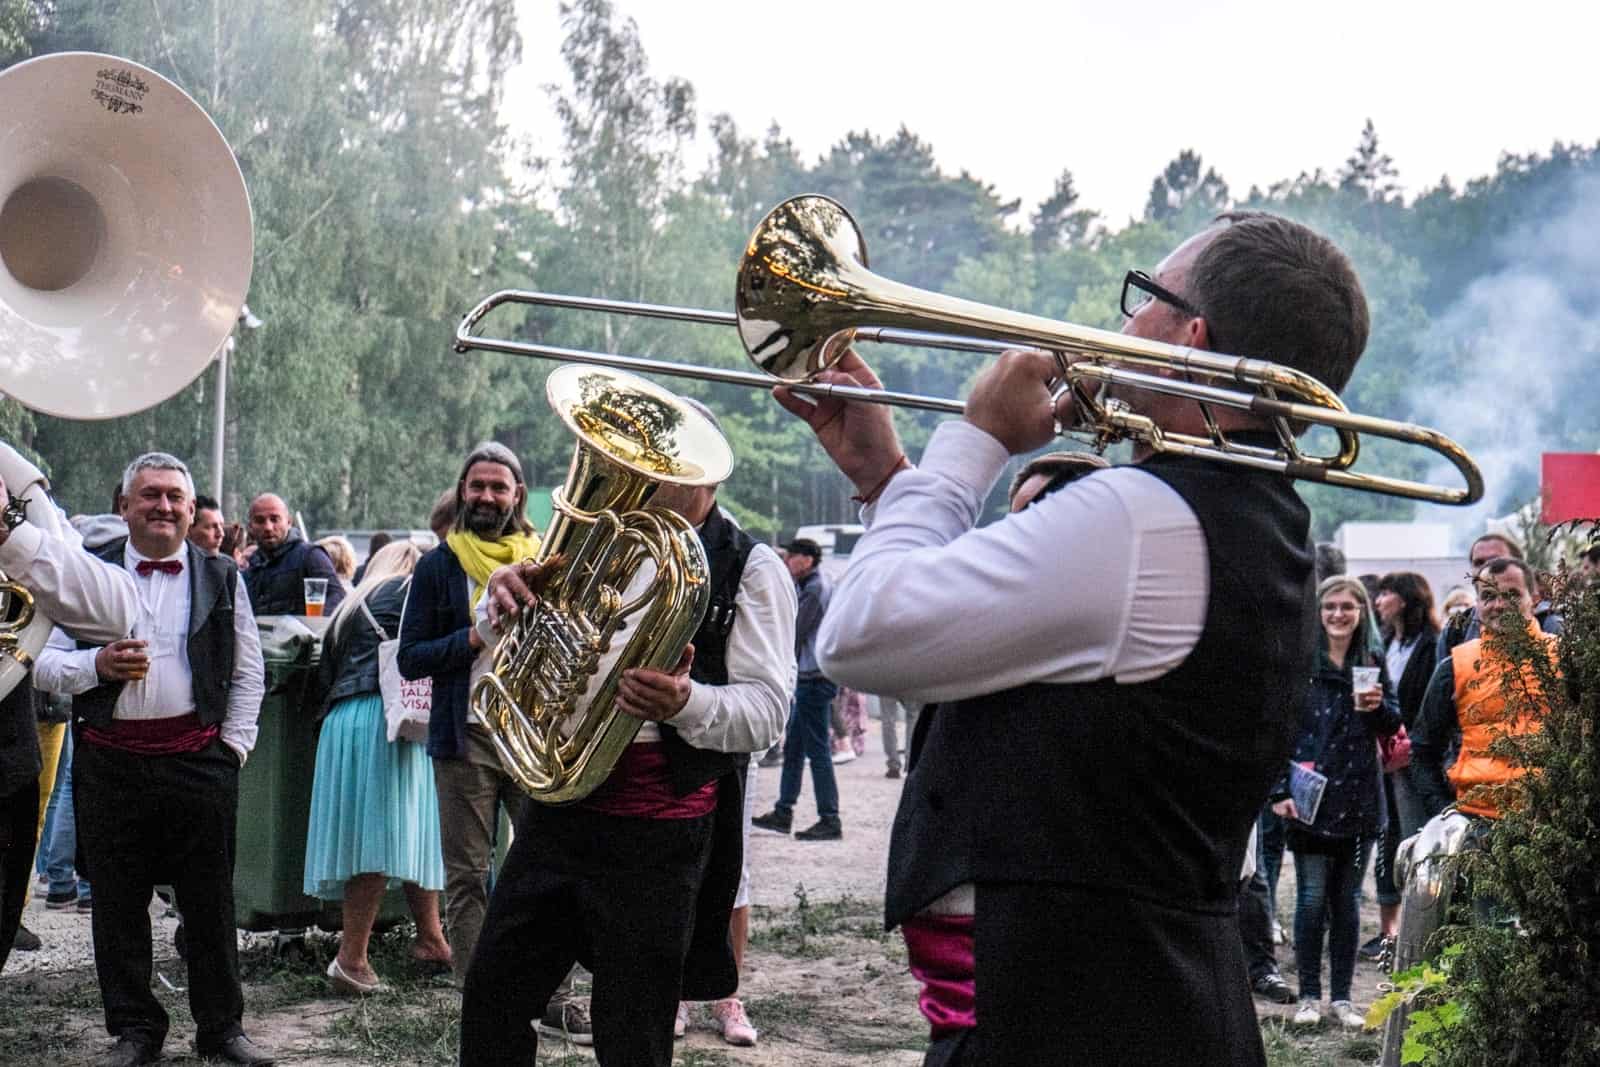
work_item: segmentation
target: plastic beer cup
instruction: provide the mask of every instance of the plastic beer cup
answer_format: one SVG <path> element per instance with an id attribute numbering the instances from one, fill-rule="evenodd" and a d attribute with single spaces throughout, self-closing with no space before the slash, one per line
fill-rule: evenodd
<path id="1" fill-rule="evenodd" d="M 304 586 L 305 616 L 310 617 L 318 617 L 323 615 L 323 611 L 327 596 L 328 578 L 307 578 L 303 580 Z"/>

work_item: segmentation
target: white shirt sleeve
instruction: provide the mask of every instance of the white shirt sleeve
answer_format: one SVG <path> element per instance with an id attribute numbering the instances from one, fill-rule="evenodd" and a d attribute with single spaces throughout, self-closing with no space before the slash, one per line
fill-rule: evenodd
<path id="1" fill-rule="evenodd" d="M 59 538 L 47 536 L 41 528 L 25 522 L 12 532 L 0 548 L 0 569 L 27 588 L 34 596 L 41 610 L 61 627 L 83 640 L 108 643 L 130 634 L 139 616 L 139 600 L 132 575 L 124 568 L 107 564 L 83 550 L 80 535 L 67 525 Z"/>
<path id="2" fill-rule="evenodd" d="M 228 709 L 220 731 L 221 739 L 239 756 L 241 767 L 256 743 L 258 732 L 257 723 L 264 695 L 264 661 L 261 648 L 259 631 L 242 576 L 238 575 L 234 600 L 235 651 L 234 666 L 228 697 Z"/>
<path id="3" fill-rule="evenodd" d="M 760 543 L 752 549 L 743 572 L 735 602 L 735 620 L 728 637 L 726 653 L 729 682 L 725 686 L 693 682 L 687 704 L 667 723 L 694 747 L 726 752 L 758 752 L 770 747 L 781 735 L 796 684 L 795 626 L 798 607 L 794 583 L 785 566 L 771 547 Z"/>
<path id="4" fill-rule="evenodd" d="M 99 648 L 78 650 L 74 641 L 59 627 L 55 627 L 36 661 L 31 681 L 36 688 L 47 693 L 66 695 L 78 695 L 95 687 L 100 682 L 94 662 Z"/>
<path id="5" fill-rule="evenodd" d="M 973 529 L 985 497 L 1009 458 L 997 440 L 962 419 L 941 424 L 930 441 L 921 466 L 897 475 L 863 517 L 871 525 L 854 550 L 819 632 L 817 654 L 829 679 L 865 692 L 894 693 L 919 702 L 950 701 L 1033 683 L 1076 683 L 1111 677 L 1123 684 L 1148 680 L 1177 667 L 1197 643 L 1206 612 L 1209 581 L 1207 549 L 1197 517 L 1177 493 L 1163 482 L 1132 467 L 1097 472 L 990 526 Z"/>

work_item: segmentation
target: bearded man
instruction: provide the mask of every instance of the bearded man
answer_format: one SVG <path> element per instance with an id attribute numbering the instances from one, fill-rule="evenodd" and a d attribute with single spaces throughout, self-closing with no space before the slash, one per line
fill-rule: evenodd
<path id="1" fill-rule="evenodd" d="M 491 573 L 499 567 L 533 557 L 540 543 L 525 515 L 526 489 L 520 461 L 506 446 L 486 441 L 467 455 L 455 488 L 455 519 L 442 544 L 423 556 L 416 566 L 401 626 L 397 661 L 401 674 L 409 679 L 431 678 L 433 694 L 427 748 L 433 761 L 446 879 L 445 923 L 457 981 L 464 979 L 483 924 L 499 813 L 503 807 L 514 822 L 525 799 L 522 792 L 501 765 L 486 729 L 469 714 L 470 684 L 489 666 L 493 651 L 473 627 L 473 616 Z M 588 1035 L 586 1009 L 562 994 L 552 1001 L 553 1025 L 580 1038 Z"/>

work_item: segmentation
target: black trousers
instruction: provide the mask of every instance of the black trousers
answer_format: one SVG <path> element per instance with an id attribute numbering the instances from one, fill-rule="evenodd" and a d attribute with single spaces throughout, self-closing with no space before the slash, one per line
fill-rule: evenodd
<path id="1" fill-rule="evenodd" d="M 20 789 L 0 798 L 0 970 L 4 969 L 19 926 L 22 912 L 25 905 L 32 871 L 38 816 L 38 783 L 36 777 Z"/>
<path id="2" fill-rule="evenodd" d="M 594 972 L 591 1020 L 598 1063 L 620 1067 L 671 1067 L 673 1024 L 694 924 L 696 899 L 711 852 L 714 815 L 684 820 L 621 819 L 584 810 L 529 804 L 519 820 L 514 842 L 498 879 L 463 988 L 460 1063 L 464 1067 L 533 1067 L 536 1049 L 528 1028 L 576 961 Z"/>
<path id="3" fill-rule="evenodd" d="M 1276 958 L 1271 926 L 1271 911 L 1268 900 L 1268 887 L 1264 872 L 1259 866 L 1250 879 L 1241 881 L 1238 897 L 1237 924 L 1246 961 L 1248 976 L 1252 984 L 1265 976 L 1279 973 Z"/>
<path id="4" fill-rule="evenodd" d="M 977 885 L 975 924 L 976 1029 L 931 1044 L 924 1067 L 1104 1067 L 1127 1064 L 1196 1067 L 1264 1067 L 1265 1056 L 1248 988 L 1236 921 L 1232 914 L 1205 915 L 1174 910 L 1114 893 L 1090 893 L 1062 885 L 984 884 Z"/>
<path id="5" fill-rule="evenodd" d="M 73 773 L 79 853 L 94 889 L 93 932 L 96 965 L 108 1033 L 162 1047 L 170 1019 L 151 990 L 153 938 L 148 910 L 156 884 L 171 883 L 184 921 L 189 997 L 199 1049 L 207 1050 L 242 1032 L 243 999 L 238 970 L 233 882 L 239 766 L 233 751 L 219 740 L 197 753 L 147 757 L 88 743 L 77 745 Z"/>

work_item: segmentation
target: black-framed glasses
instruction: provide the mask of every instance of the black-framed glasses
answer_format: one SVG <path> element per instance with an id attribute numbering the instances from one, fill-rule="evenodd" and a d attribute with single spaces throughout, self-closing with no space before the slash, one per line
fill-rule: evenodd
<path id="1" fill-rule="evenodd" d="M 1194 317 L 1204 317 L 1193 304 L 1157 283 L 1145 271 L 1131 270 L 1125 275 L 1121 295 L 1121 310 L 1123 315 L 1130 318 L 1154 300 L 1158 299 Z"/>

